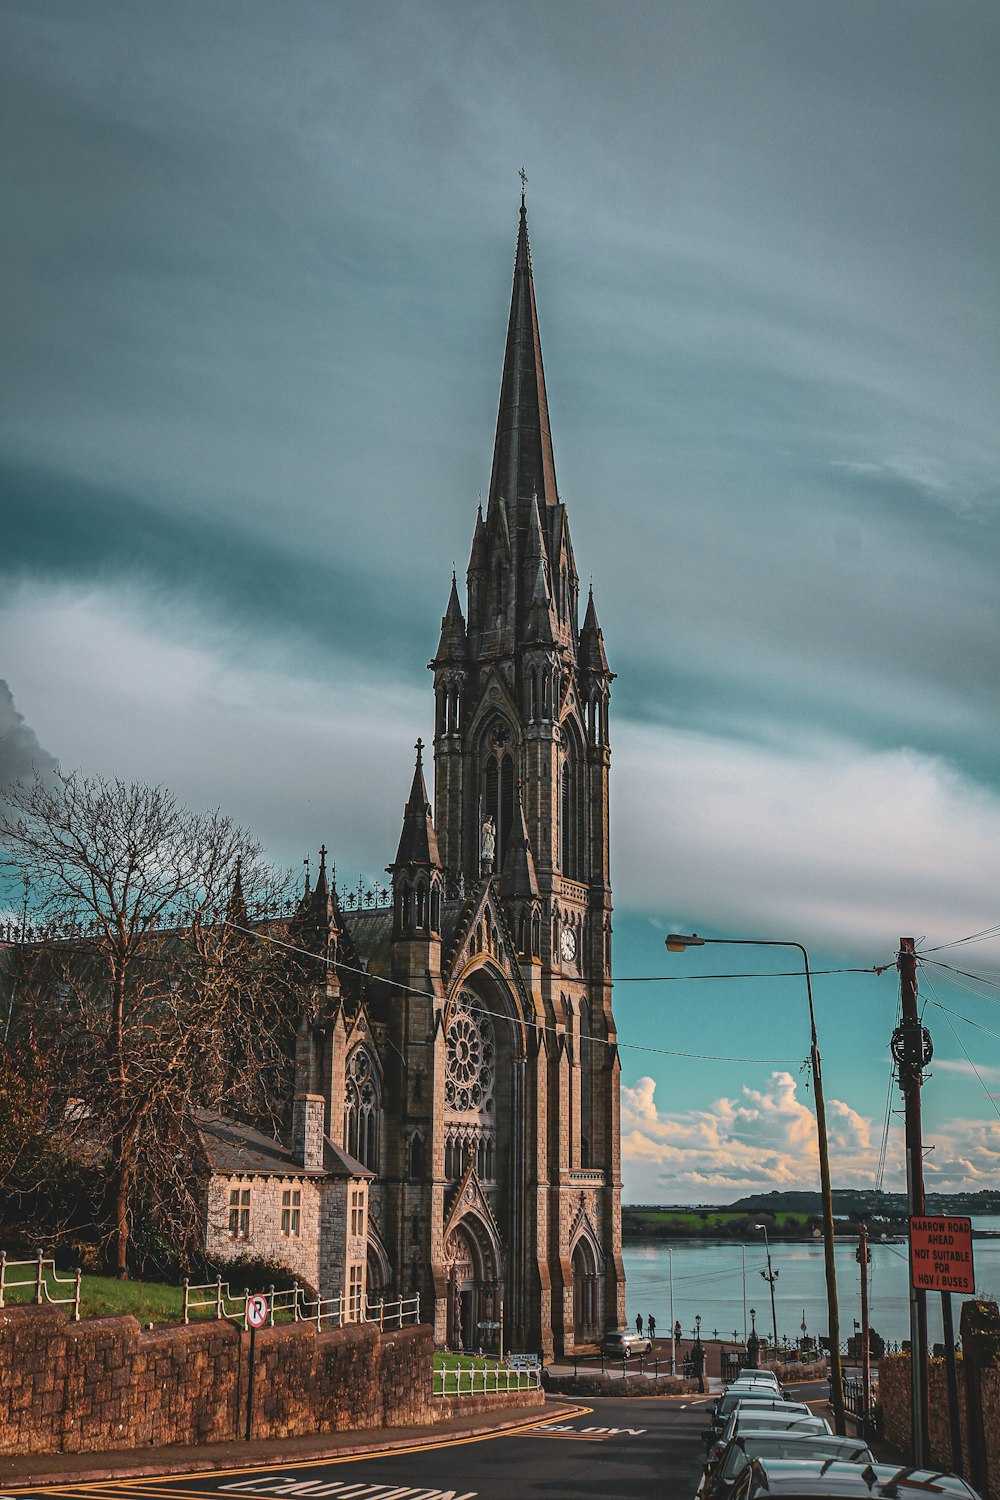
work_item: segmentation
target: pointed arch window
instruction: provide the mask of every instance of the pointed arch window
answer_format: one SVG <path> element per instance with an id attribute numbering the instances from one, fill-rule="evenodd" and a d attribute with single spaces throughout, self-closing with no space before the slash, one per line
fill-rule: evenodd
<path id="1" fill-rule="evenodd" d="M 361 1045 L 348 1058 L 345 1092 L 344 1141 L 345 1149 L 365 1166 L 376 1173 L 379 1168 L 379 1131 L 381 1111 L 381 1093 L 378 1076 L 369 1052 Z"/>
<path id="2" fill-rule="evenodd" d="M 583 779 L 580 763 L 572 743 L 567 751 L 561 774 L 560 820 L 562 873 L 570 879 L 584 879 L 584 812 Z"/>
<path id="3" fill-rule="evenodd" d="M 593 1121 L 594 1065 L 595 1046 L 590 1007 L 588 1001 L 582 1001 L 579 1018 L 580 1100 L 580 1163 L 582 1168 L 589 1168 L 593 1162 Z"/>

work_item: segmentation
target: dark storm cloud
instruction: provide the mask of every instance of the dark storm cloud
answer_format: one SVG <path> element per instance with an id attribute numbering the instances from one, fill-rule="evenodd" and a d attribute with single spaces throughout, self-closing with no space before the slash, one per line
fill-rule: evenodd
<path id="1" fill-rule="evenodd" d="M 618 719 L 757 751 L 829 738 L 866 750 L 948 757 L 963 777 L 997 787 L 996 586 L 998 555 L 995 411 L 1000 196 L 993 192 L 998 12 L 969 3 L 959 24 L 936 3 L 814 3 L 577 5 L 569 28 L 562 7 L 364 4 L 88 5 L 21 1 L 4 8 L 0 148 L 5 177 L 2 390 L 6 580 L 25 641 L 43 588 L 103 589 L 99 619 L 116 591 L 186 642 L 196 619 L 223 653 L 220 671 L 283 642 L 305 698 L 322 663 L 358 662 L 369 681 L 423 693 L 453 558 L 463 574 L 478 492 L 487 485 L 509 287 L 519 162 L 527 163 L 532 240 L 558 472 L 584 580 L 590 570 L 614 668 Z"/>
<path id="2" fill-rule="evenodd" d="M 178 621 L 196 607 L 208 619 L 225 620 L 235 639 L 245 630 L 244 656 L 253 656 L 261 635 L 284 636 L 302 652 L 301 667 L 319 666 L 332 655 L 351 654 L 360 663 L 386 661 L 405 635 L 414 597 L 384 586 L 384 571 L 338 560 L 309 558 L 278 535 L 266 541 L 217 517 L 200 519 L 169 507 L 160 509 L 133 494 L 85 482 L 72 475 L 0 463 L 0 503 L 17 521 L 0 561 L 0 584 L 31 578 L 82 586 L 142 588 L 161 605 L 170 601 Z M 426 651 L 434 650 L 434 608 L 442 613 L 447 596 L 434 579 L 424 598 L 422 612 L 428 622 Z"/>
<path id="3" fill-rule="evenodd" d="M 8 683 L 0 678 L 0 789 L 17 781 L 29 780 L 37 773 L 42 774 L 55 768 L 57 763 L 54 757 L 40 745 L 37 736 L 17 710 Z"/>

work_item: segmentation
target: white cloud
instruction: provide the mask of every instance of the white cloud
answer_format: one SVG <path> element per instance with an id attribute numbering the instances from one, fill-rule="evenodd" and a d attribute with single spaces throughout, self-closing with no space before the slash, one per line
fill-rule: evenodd
<path id="1" fill-rule="evenodd" d="M 935 1056 L 933 1063 L 933 1071 L 948 1072 L 972 1079 L 979 1079 L 985 1082 L 1000 1082 L 1000 1067 L 980 1064 L 964 1060 L 953 1060 L 945 1059 Z"/>
<path id="2" fill-rule="evenodd" d="M 377 877 L 394 854 L 412 771 L 413 741 L 431 716 L 432 698 L 392 681 L 369 681 L 346 659 L 334 660 L 326 677 L 303 671 L 294 641 L 277 638 L 248 645 L 240 634 L 119 585 L 112 596 L 99 590 L 20 588 L 0 604 L 0 629 L 12 684 L 27 719 L 65 767 L 167 785 L 189 806 L 220 806 L 262 839 L 278 862 L 294 862 L 326 840 L 346 877 Z"/>
<path id="3" fill-rule="evenodd" d="M 613 822 L 617 856 L 614 871 L 619 904 L 680 914 L 697 929 L 728 928 L 736 935 L 790 935 L 808 944 L 822 942 L 850 952 L 882 956 L 893 951 L 899 935 L 951 937 L 995 924 L 1000 871 L 1000 796 L 956 773 L 947 761 L 903 749 L 880 752 L 846 741 L 774 737 L 767 745 L 677 730 L 619 724 L 616 735 Z"/>
<path id="4" fill-rule="evenodd" d="M 751 1192 L 819 1188 L 816 1124 L 812 1106 L 800 1100 L 797 1083 L 788 1072 L 775 1071 L 762 1089 L 744 1088 L 737 1098 L 718 1098 L 706 1108 L 673 1112 L 657 1108 L 655 1081 L 649 1076 L 622 1090 L 622 1153 L 626 1199 L 632 1202 L 685 1201 L 730 1201 Z M 955 1118 L 936 1126 L 925 1166 L 927 1191 L 954 1191 L 995 1185 L 1000 1171 L 1000 1122 Z M 881 1135 L 870 1120 L 843 1100 L 827 1100 L 827 1120 L 832 1176 L 836 1187 L 873 1187 L 876 1180 Z M 901 1128 L 890 1132 L 885 1188 L 898 1191 L 904 1187 Z"/>

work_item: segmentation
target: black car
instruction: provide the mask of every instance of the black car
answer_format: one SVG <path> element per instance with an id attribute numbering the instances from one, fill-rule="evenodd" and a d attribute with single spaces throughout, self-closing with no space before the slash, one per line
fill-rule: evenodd
<path id="1" fill-rule="evenodd" d="M 730 1492 L 730 1500 L 817 1500 L 980 1500 L 975 1491 L 958 1476 L 894 1465 L 875 1465 L 816 1459 L 760 1459 L 753 1459 L 736 1480 Z"/>
<path id="2" fill-rule="evenodd" d="M 769 1433 L 760 1430 L 743 1433 L 731 1439 L 707 1468 L 697 1493 L 697 1500 L 730 1500 L 732 1489 L 745 1468 L 755 1459 L 796 1458 L 804 1460 L 837 1460 L 863 1464 L 876 1462 L 874 1456 L 863 1439 L 829 1434 L 797 1434 L 793 1431 Z"/>

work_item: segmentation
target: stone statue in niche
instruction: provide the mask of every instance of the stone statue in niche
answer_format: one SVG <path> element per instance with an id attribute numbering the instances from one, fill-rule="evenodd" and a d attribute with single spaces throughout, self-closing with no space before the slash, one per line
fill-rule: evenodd
<path id="1" fill-rule="evenodd" d="M 496 838 L 495 824 L 492 815 L 487 814 L 482 823 L 481 844 L 481 858 L 483 866 L 488 870 L 492 868 L 495 854 Z"/>

